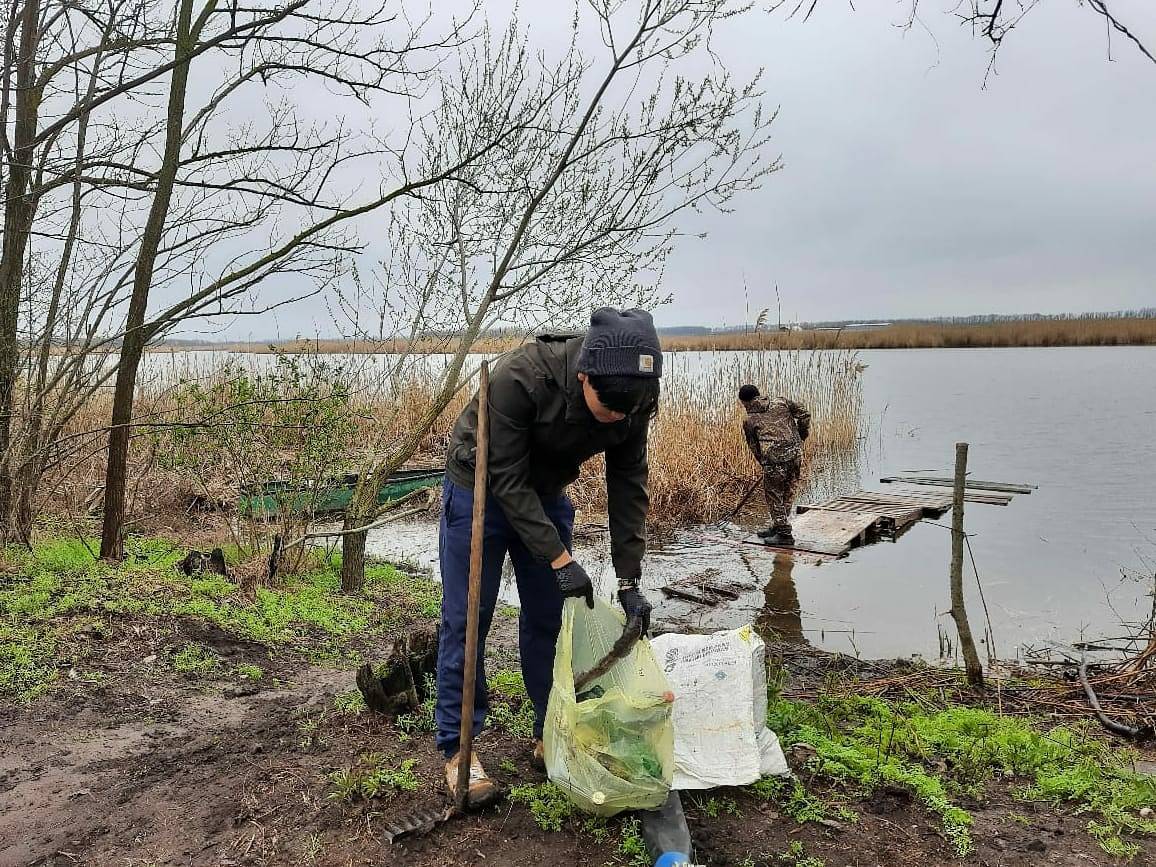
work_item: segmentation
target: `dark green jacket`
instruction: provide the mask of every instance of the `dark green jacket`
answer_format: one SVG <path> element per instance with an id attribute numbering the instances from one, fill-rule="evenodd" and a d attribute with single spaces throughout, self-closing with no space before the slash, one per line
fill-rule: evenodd
<path id="1" fill-rule="evenodd" d="M 506 516 L 531 553 L 543 561 L 553 561 L 565 551 L 557 530 L 543 512 L 540 497 L 559 494 L 578 477 L 581 464 L 598 453 L 605 453 L 612 563 L 618 577 L 637 577 L 645 550 L 645 520 L 649 506 L 647 450 L 648 418 L 629 417 L 619 423 L 599 423 L 587 408 L 575 367 L 583 338 L 543 336 L 502 356 L 491 372 L 489 404 L 490 411 L 489 490 L 496 497 Z M 457 484 L 472 489 L 476 449 L 477 395 L 456 422 L 447 453 L 447 477 Z"/>

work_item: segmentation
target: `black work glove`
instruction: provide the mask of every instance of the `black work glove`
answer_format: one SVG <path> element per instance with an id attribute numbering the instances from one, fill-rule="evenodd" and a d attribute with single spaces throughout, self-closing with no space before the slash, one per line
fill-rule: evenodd
<path id="1" fill-rule="evenodd" d="M 638 588 L 638 578 L 619 580 L 618 599 L 628 619 L 637 616 L 641 618 L 642 622 L 641 637 L 648 636 L 652 607 Z"/>
<path id="2" fill-rule="evenodd" d="M 577 561 L 572 560 L 564 565 L 554 570 L 555 579 L 559 590 L 564 597 L 584 597 L 588 608 L 594 608 L 592 582 L 585 570 Z"/>

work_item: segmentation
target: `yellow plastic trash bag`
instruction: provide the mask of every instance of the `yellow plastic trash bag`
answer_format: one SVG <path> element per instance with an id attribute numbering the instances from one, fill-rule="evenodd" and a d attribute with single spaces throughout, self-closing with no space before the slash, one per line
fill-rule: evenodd
<path id="1" fill-rule="evenodd" d="M 584 600 L 569 598 L 564 605 L 544 732 L 545 758 L 549 777 L 579 808 L 606 817 L 629 809 L 653 809 L 663 804 L 669 791 L 674 771 L 672 697 L 666 680 L 645 638 L 633 645 L 629 653 L 575 697 L 575 677 L 591 670 L 606 655 L 622 633 L 625 621 L 617 609 L 598 599 L 593 610 L 586 607 Z"/>

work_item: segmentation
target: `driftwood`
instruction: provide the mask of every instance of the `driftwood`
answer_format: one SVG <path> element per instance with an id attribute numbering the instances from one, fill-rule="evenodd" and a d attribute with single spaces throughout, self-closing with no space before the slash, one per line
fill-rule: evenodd
<path id="1" fill-rule="evenodd" d="M 623 632 L 606 655 L 586 673 L 575 677 L 575 693 L 581 693 L 588 685 L 608 672 L 613 665 L 625 657 L 642 635 L 643 622 L 641 616 L 632 616 L 625 625 Z"/>

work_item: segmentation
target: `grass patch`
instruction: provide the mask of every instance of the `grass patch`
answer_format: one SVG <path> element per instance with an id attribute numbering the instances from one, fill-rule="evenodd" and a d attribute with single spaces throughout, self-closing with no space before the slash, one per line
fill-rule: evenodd
<path id="1" fill-rule="evenodd" d="M 760 797 L 774 802 L 782 813 L 801 824 L 807 822 L 818 822 L 832 817 L 832 811 L 823 800 L 807 792 L 802 783 L 797 778 L 765 777 L 746 788 Z"/>
<path id="2" fill-rule="evenodd" d="M 538 784 L 528 784 L 512 787 L 509 793 L 510 802 L 527 806 L 538 827 L 545 831 L 560 832 L 564 822 L 575 814 L 576 809 L 561 790 L 551 782 Z"/>
<path id="3" fill-rule="evenodd" d="M 388 600 L 401 611 L 413 618 L 436 619 L 441 615 L 442 588 L 440 583 L 424 576 L 407 573 L 387 564 L 367 564 L 365 571 L 365 588 L 368 594 Z M 333 574 L 339 575 L 339 566 Z"/>
<path id="4" fill-rule="evenodd" d="M 288 577 L 280 587 L 260 588 L 250 597 L 224 576 L 208 574 L 188 579 L 174 568 L 186 552 L 183 547 L 153 537 L 126 539 L 126 559 L 115 566 L 96 559 L 97 541 L 69 537 L 45 537 L 37 540 L 31 551 L 11 547 L 0 553 L 8 570 L 0 573 L 0 697 L 29 702 L 52 687 L 58 678 L 58 669 L 81 662 L 88 650 L 84 635 L 108 634 L 117 619 L 188 617 L 214 625 L 229 635 L 297 652 L 314 662 L 358 661 L 348 646 L 351 638 L 370 641 L 414 620 L 438 616 L 441 587 L 434 581 L 405 573 L 385 564 L 368 565 L 365 592 L 357 596 L 340 591 L 339 562 L 324 563 L 301 575 Z M 178 671 L 203 676 L 197 660 L 181 658 Z M 237 676 L 259 679 L 259 667 L 237 668 Z"/>
<path id="5" fill-rule="evenodd" d="M 358 762 L 350 768 L 337 771 L 328 776 L 331 786 L 328 798 L 348 802 L 373 799 L 390 799 L 399 792 L 411 792 L 419 789 L 420 781 L 412 771 L 417 763 L 417 759 L 405 759 L 398 768 L 386 767 L 384 756 L 374 753 L 360 755 Z"/>
<path id="6" fill-rule="evenodd" d="M 425 693 L 426 697 L 416 709 L 408 713 L 398 715 L 395 720 L 395 725 L 399 732 L 399 737 L 403 742 L 409 740 L 413 735 L 430 732 L 435 732 L 437 728 L 435 716 L 436 700 L 436 679 L 433 675 L 425 674 Z"/>
<path id="7" fill-rule="evenodd" d="M 632 817 L 623 820 L 620 827 L 619 844 L 618 850 L 621 857 L 632 867 L 649 867 L 652 863 L 647 846 L 641 832 L 641 825 L 639 819 Z"/>
<path id="8" fill-rule="evenodd" d="M 340 693 L 334 697 L 334 705 L 336 710 L 343 715 L 354 716 L 368 710 L 364 697 L 359 689 L 353 689 Z"/>
<path id="9" fill-rule="evenodd" d="M 533 738 L 535 719 L 534 707 L 527 694 L 522 674 L 517 671 L 502 669 L 488 676 L 487 681 L 491 702 L 488 717 L 491 724 L 504 730 L 514 737 L 524 739 Z"/>
<path id="10" fill-rule="evenodd" d="M 221 668 L 221 662 L 218 656 L 210 649 L 202 645 L 190 642 L 186 644 L 178 651 L 171 656 L 171 664 L 175 671 L 188 677 L 195 678 L 207 677 L 217 674 Z"/>
<path id="11" fill-rule="evenodd" d="M 235 667 L 234 671 L 238 677 L 248 680 L 256 681 L 261 679 L 264 675 L 264 670 L 259 666 L 252 664 L 242 664 Z"/>
<path id="12" fill-rule="evenodd" d="M 723 795 L 711 796 L 691 796 L 692 803 L 703 813 L 713 819 L 717 819 L 721 815 L 742 816 L 741 812 L 737 803 L 733 798 Z"/>
<path id="13" fill-rule="evenodd" d="M 767 720 L 787 746 L 804 743 L 815 749 L 809 769 L 862 792 L 887 783 L 903 787 L 939 819 L 945 836 L 959 857 L 972 852 L 971 815 L 955 802 L 960 795 L 982 798 L 985 784 L 997 776 L 1019 780 L 1016 796 L 1024 800 L 1069 805 L 1089 816 L 1088 830 L 1106 852 L 1128 857 L 1139 849 L 1121 836 L 1127 834 L 1156 834 L 1156 822 L 1139 818 L 1139 808 L 1156 803 L 1156 781 L 1130 772 L 1126 753 L 1112 749 L 1079 728 L 1059 726 L 1044 730 L 1023 719 L 1000 716 L 987 710 L 967 707 L 929 708 L 928 703 L 895 705 L 873 698 L 826 695 L 813 704 L 774 699 Z M 792 806 L 785 811 L 796 818 L 813 816 L 812 800 L 796 781 L 780 782 L 762 781 L 754 787 Z"/>
<path id="14" fill-rule="evenodd" d="M 802 841 L 795 840 L 790 843 L 785 851 L 778 856 L 779 863 L 791 867 L 825 867 L 825 863 L 822 859 L 812 856 L 808 856 Z"/>

